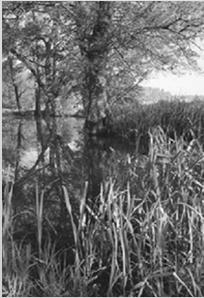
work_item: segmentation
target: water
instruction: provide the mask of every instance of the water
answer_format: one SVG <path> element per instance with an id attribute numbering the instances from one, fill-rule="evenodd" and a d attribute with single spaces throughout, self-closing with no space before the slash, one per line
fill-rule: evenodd
<path id="1" fill-rule="evenodd" d="M 83 130 L 84 120 L 75 118 L 55 119 L 36 121 L 34 119 L 21 119 L 10 116 L 3 117 L 2 130 L 3 139 L 2 146 L 3 168 L 3 186 L 14 184 L 12 201 L 13 215 L 15 215 L 15 227 L 16 231 L 15 236 L 17 240 L 32 241 L 35 245 L 36 239 L 36 199 L 40 197 L 43 192 L 43 221 L 44 231 L 56 239 L 58 239 L 59 246 L 70 241 L 72 236 L 67 232 L 70 228 L 70 222 L 68 213 L 66 208 L 62 189 L 62 185 L 66 185 L 72 206 L 73 212 L 77 214 L 79 207 L 79 203 L 84 193 L 85 183 L 88 183 L 87 200 L 88 204 L 95 204 L 101 185 L 103 185 L 111 178 L 116 180 L 120 188 L 126 185 L 126 178 L 128 170 L 128 158 L 134 154 L 134 146 L 131 146 L 118 140 L 103 138 L 90 138 L 85 135 Z"/>

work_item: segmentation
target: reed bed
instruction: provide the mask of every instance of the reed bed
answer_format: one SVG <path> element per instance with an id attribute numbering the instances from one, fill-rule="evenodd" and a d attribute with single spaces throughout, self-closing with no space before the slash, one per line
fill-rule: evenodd
<path id="1" fill-rule="evenodd" d="M 68 233 L 73 233 L 73 246 L 74 262 L 70 263 L 67 257 L 66 248 L 62 251 L 57 250 L 55 244 L 48 235 L 44 233 L 43 219 L 44 199 L 44 191 L 40 192 L 36 186 L 36 220 L 37 248 L 35 252 L 29 243 L 15 242 L 12 209 L 12 186 L 4 188 L 3 221 L 3 296 L 56 296 L 60 297 L 87 296 L 184 296 L 204 296 L 204 155 L 203 148 L 198 139 L 194 138 L 189 142 L 175 134 L 172 138 L 159 126 L 148 131 L 149 143 L 149 153 L 141 157 L 140 155 L 128 156 L 125 162 L 128 174 L 123 189 L 117 182 L 117 175 L 102 183 L 98 197 L 92 203 L 87 194 L 87 183 L 76 215 L 74 213 L 67 185 L 62 185 L 63 197 L 67 210 L 67 214 L 71 224 Z"/>
<path id="2" fill-rule="evenodd" d="M 149 140 L 149 136 L 148 131 L 153 127 L 160 126 L 169 137 L 174 138 L 174 134 L 176 133 L 177 137 L 183 136 L 185 140 L 189 141 L 197 137 L 201 143 L 204 143 L 204 100 L 199 100 L 188 102 L 182 101 L 178 99 L 174 99 L 170 101 L 161 100 L 156 103 L 145 105 L 138 102 L 122 105 L 118 105 L 114 108 L 112 108 L 110 132 L 124 138 L 138 143 L 138 147 L 144 147 L 143 150 L 147 151 Z"/>

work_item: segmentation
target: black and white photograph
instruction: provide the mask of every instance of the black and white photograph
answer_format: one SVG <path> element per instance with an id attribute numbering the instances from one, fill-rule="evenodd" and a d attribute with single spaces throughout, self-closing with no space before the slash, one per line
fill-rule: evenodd
<path id="1" fill-rule="evenodd" d="M 1 2 L 2 64 L 2 283 L 2 297 L 204 297 L 204 1 L 5 1 Z"/>

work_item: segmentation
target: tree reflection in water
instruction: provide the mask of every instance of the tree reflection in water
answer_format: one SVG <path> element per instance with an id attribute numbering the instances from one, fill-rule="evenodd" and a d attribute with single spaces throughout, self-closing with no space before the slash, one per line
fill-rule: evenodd
<path id="1" fill-rule="evenodd" d="M 97 202 L 100 191 L 101 184 L 105 184 L 109 177 L 115 177 L 121 183 L 125 184 L 126 166 L 125 157 L 127 152 L 133 148 L 127 148 L 126 144 L 117 143 L 113 143 L 113 140 L 91 138 L 83 134 L 82 128 L 84 124 L 72 119 L 63 120 L 54 118 L 48 119 L 38 119 L 30 121 L 18 121 L 18 130 L 13 132 L 9 126 L 9 122 L 5 122 L 3 134 L 3 148 L 9 148 L 10 151 L 14 150 L 13 159 L 11 164 L 5 149 L 3 151 L 4 169 L 5 171 L 9 162 L 14 172 L 12 180 L 14 187 L 12 202 L 16 230 L 14 234 L 19 241 L 32 241 L 35 248 L 37 233 L 36 199 L 43 195 L 42 246 L 48 235 L 55 242 L 58 248 L 69 247 L 71 252 L 73 241 L 73 235 L 69 215 L 66 208 L 63 187 L 64 185 L 68 192 L 73 211 L 74 221 L 77 222 L 80 201 L 83 195 L 85 184 L 88 181 L 88 188 L 86 196 L 86 201 L 91 209 L 97 208 Z M 15 139 L 16 144 L 15 148 L 11 139 Z M 91 215 L 87 212 L 87 217 Z"/>

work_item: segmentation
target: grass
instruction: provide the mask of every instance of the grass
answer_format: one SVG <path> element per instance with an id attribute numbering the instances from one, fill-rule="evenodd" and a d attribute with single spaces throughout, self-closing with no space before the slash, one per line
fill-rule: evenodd
<path id="1" fill-rule="evenodd" d="M 153 104 L 144 105 L 137 102 L 123 105 L 116 105 L 115 109 L 113 107 L 111 116 L 112 120 L 110 130 L 112 133 L 124 138 L 138 143 L 138 147 L 144 147 L 145 152 L 148 146 L 149 138 L 148 131 L 153 127 L 160 126 L 169 137 L 173 138 L 176 131 L 177 137 L 183 136 L 187 141 L 198 138 L 201 143 L 204 143 L 204 100 L 198 100 L 191 102 L 182 101 L 178 100 L 166 101 L 161 100 Z"/>
<path id="2" fill-rule="evenodd" d="M 148 131 L 148 154 L 142 156 L 138 154 L 132 156 L 128 154 L 124 162 L 125 170 L 122 174 L 112 169 L 111 177 L 102 183 L 98 196 L 91 205 L 87 193 L 87 183 L 76 213 L 72 203 L 67 185 L 62 184 L 62 193 L 67 211 L 67 219 L 70 223 L 67 233 L 72 234 L 72 251 L 74 258 L 72 263 L 68 257 L 67 250 L 71 244 L 67 242 L 67 248 L 60 250 L 57 245 L 59 235 L 55 235 L 55 242 L 47 232 L 44 221 L 46 200 L 45 190 L 36 186 L 35 191 L 36 206 L 34 212 L 27 211 L 27 216 L 32 217 L 36 238 L 37 245 L 33 247 L 33 242 L 16 240 L 16 219 L 17 215 L 12 213 L 12 205 L 13 185 L 7 182 L 4 188 L 3 219 L 3 296 L 55 296 L 59 297 L 88 296 L 184 296 L 204 296 L 204 150 L 201 142 L 202 138 L 203 120 L 201 110 L 197 111 L 191 110 L 193 124 L 188 127 L 191 137 L 188 141 L 186 137 L 187 130 L 173 134 L 173 138 L 169 132 L 174 129 L 175 124 L 173 119 L 179 115 L 172 112 L 175 106 L 190 115 L 190 107 L 183 103 L 169 104 L 168 110 L 161 105 L 156 106 L 145 123 L 146 128 L 142 128 L 141 121 L 138 130 Z M 155 117 L 156 110 L 158 116 L 155 122 L 161 123 L 161 115 L 164 110 L 168 113 L 168 124 L 164 127 L 151 125 L 151 117 Z M 143 109 L 151 110 L 151 105 Z M 185 117 L 179 117 L 185 122 Z"/>

